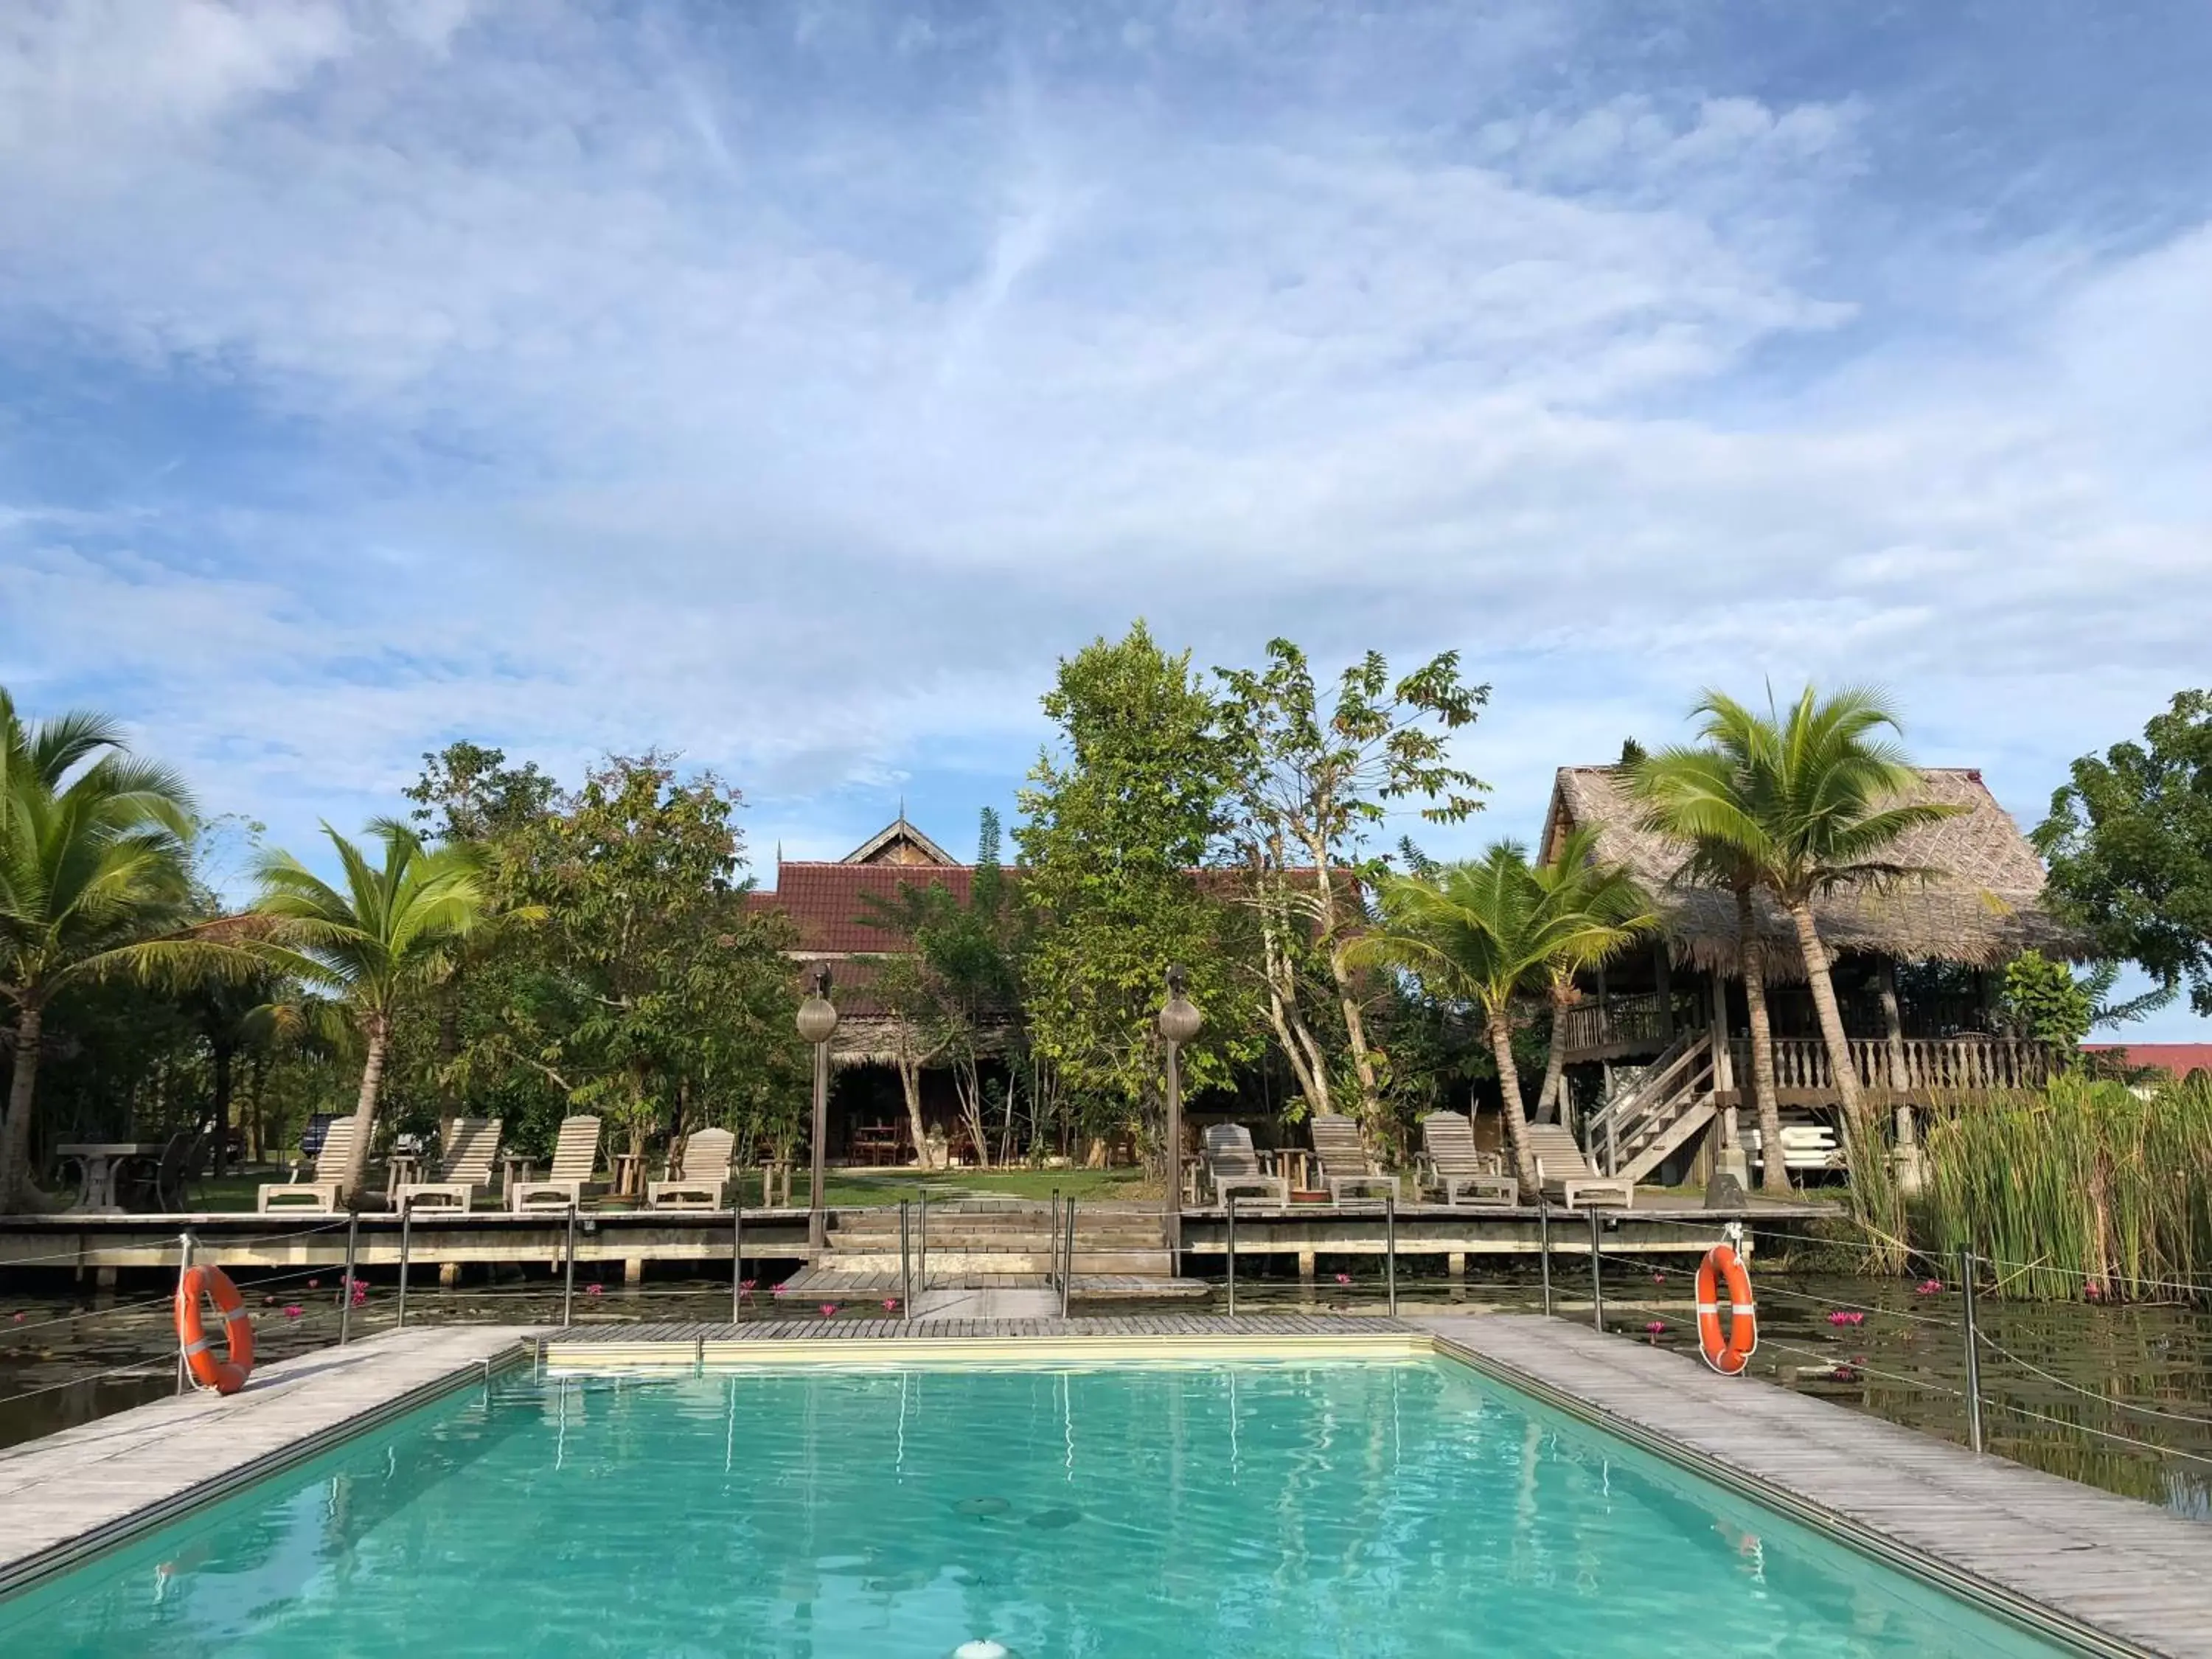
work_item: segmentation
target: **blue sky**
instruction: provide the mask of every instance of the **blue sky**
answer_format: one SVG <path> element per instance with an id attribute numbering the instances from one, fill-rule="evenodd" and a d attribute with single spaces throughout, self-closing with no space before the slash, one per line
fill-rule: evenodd
<path id="1" fill-rule="evenodd" d="M 600 750 L 670 745 L 742 785 L 757 854 L 836 855 L 896 809 L 964 851 L 979 805 L 1006 806 L 1043 734 L 1036 702 L 1058 656 L 1139 615 L 1206 664 L 1248 661 L 1279 631 L 1330 663 L 1372 646 L 1405 660 L 1455 647 L 1496 693 L 1462 757 L 1496 787 L 1491 811 L 1437 850 L 1535 827 L 1551 768 L 1674 735 L 1697 688 L 1875 678 L 1904 700 L 1922 759 L 1982 767 L 2002 800 L 2033 822 L 2071 757 L 2132 733 L 2180 685 L 2205 683 L 2212 565 L 2212 12 L 2175 3 L 1774 3 L 793 5 L 28 3 L 0 21 L 0 672 L 27 708 L 105 706 L 189 772 L 210 808 L 252 813 L 287 844 L 389 809 L 422 750 L 468 735 L 570 775 Z M 2208 1025 L 2174 1012 L 2138 1035 L 2202 1036 Z"/>

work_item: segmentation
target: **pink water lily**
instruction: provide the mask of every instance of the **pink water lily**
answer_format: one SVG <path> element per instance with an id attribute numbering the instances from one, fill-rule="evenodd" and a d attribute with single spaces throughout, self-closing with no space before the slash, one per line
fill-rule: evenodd
<path id="1" fill-rule="evenodd" d="M 826 1303 L 820 1305 L 819 1310 L 823 1317 L 827 1318 L 834 1317 L 839 1310 L 839 1305 L 832 1303 Z"/>
<path id="2" fill-rule="evenodd" d="M 1334 1275 L 1335 1282 L 1340 1285 L 1349 1285 L 1352 1282 L 1352 1276 L 1347 1273 L 1340 1272 Z"/>
<path id="3" fill-rule="evenodd" d="M 586 1285 L 585 1293 L 589 1297 L 598 1297 L 603 1293 L 603 1287 L 599 1284 L 593 1283 Z"/>
<path id="4" fill-rule="evenodd" d="M 1663 1284 L 1665 1280 L 1665 1275 L 1662 1272 L 1654 1271 L 1650 1276 L 1653 1284 Z"/>
<path id="5" fill-rule="evenodd" d="M 1664 1333 L 1668 1328 L 1664 1322 L 1654 1320 L 1647 1323 L 1644 1328 L 1647 1334 L 1655 1335 Z"/>
<path id="6" fill-rule="evenodd" d="M 1827 1316 L 1827 1322 L 1835 1327 L 1856 1327 L 1863 1324 L 1866 1317 L 1864 1312 L 1838 1310 L 1830 1312 Z"/>
<path id="7" fill-rule="evenodd" d="M 315 1290 L 319 1288 L 319 1279 L 311 1278 L 307 1282 L 307 1288 L 310 1290 Z"/>
<path id="8" fill-rule="evenodd" d="M 886 1312 L 895 1312 L 899 1305 L 899 1299 L 895 1297 L 884 1298 L 881 1305 Z"/>
<path id="9" fill-rule="evenodd" d="M 1931 1278 L 1918 1284 L 1916 1287 L 1916 1294 L 1922 1297 L 1927 1297 L 1939 1294 L 1943 1291 L 1944 1285 L 1942 1280 Z"/>
<path id="10" fill-rule="evenodd" d="M 296 1319 L 303 1316 L 304 1310 L 301 1304 L 289 1304 L 283 1309 L 283 1316 L 289 1319 Z"/>

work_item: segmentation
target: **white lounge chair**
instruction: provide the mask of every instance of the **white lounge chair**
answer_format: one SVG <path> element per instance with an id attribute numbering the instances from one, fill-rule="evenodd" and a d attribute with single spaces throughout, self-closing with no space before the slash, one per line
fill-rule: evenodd
<path id="1" fill-rule="evenodd" d="M 1481 1151 L 1475 1146 L 1470 1118 L 1462 1114 L 1439 1110 L 1420 1119 L 1425 1151 L 1437 1185 L 1449 1206 L 1509 1206 L 1518 1201 L 1517 1181 L 1504 1173 L 1498 1154 Z"/>
<path id="2" fill-rule="evenodd" d="M 438 1181 L 402 1183 L 393 1197 L 400 1208 L 469 1210 L 477 1190 L 489 1188 L 499 1147 L 502 1121 L 497 1118 L 455 1118 L 446 1124 Z"/>
<path id="3" fill-rule="evenodd" d="M 1535 1163 L 1540 1189 L 1571 1209 L 1589 1204 L 1632 1208 L 1635 1188 L 1632 1182 L 1600 1176 L 1591 1169 L 1570 1131 L 1559 1123 L 1528 1123 L 1522 1127 Z"/>
<path id="4" fill-rule="evenodd" d="M 580 1115 L 566 1118 L 561 1125 L 548 1176 L 543 1179 L 512 1182 L 507 1194 L 509 1210 L 518 1214 L 531 1210 L 563 1210 L 582 1203 L 587 1190 L 593 1187 L 592 1176 L 598 1162 L 603 1121 L 596 1115 Z"/>
<path id="5" fill-rule="evenodd" d="M 296 1178 L 306 1163 L 295 1168 L 295 1179 L 283 1183 L 263 1183 L 258 1189 L 258 1211 L 263 1213 L 292 1211 L 327 1212 L 337 1210 L 343 1188 L 338 1176 L 344 1168 L 355 1143 L 359 1121 L 356 1115 L 331 1119 L 313 1162 L 315 1179 L 303 1180 Z"/>
<path id="6" fill-rule="evenodd" d="M 653 1209 L 723 1209 L 735 1139 L 730 1131 L 708 1127 L 694 1132 L 685 1139 L 682 1150 L 680 1175 L 647 1183 L 647 1207 Z"/>
<path id="7" fill-rule="evenodd" d="M 1266 1172 L 1254 1148 L 1249 1129 L 1239 1124 L 1216 1124 L 1204 1130 L 1202 1155 L 1206 1176 L 1213 1188 L 1215 1202 L 1226 1206 L 1231 1194 L 1249 1189 L 1272 1197 L 1277 1207 L 1288 1207 L 1288 1180 Z"/>
<path id="8" fill-rule="evenodd" d="M 1402 1201 L 1400 1178 L 1377 1172 L 1355 1120 L 1341 1114 L 1316 1114 L 1310 1125 L 1314 1152 L 1333 1204 L 1341 1204 L 1346 1189 L 1385 1189 L 1394 1202 Z"/>

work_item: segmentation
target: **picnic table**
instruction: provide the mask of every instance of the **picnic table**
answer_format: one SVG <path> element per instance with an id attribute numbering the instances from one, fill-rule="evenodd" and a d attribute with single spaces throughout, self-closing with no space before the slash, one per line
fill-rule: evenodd
<path id="1" fill-rule="evenodd" d="M 117 1180 L 131 1163 L 138 1159 L 160 1160 L 164 1150 L 162 1143 L 69 1143 L 54 1148 L 58 1158 L 77 1162 L 80 1170 L 80 1197 L 68 1212 L 92 1214 L 122 1213 L 125 1207 L 117 1200 Z"/>

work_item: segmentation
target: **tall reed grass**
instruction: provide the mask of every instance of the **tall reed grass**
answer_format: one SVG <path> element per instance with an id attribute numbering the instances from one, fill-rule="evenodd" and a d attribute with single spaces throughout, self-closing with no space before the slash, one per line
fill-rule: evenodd
<path id="1" fill-rule="evenodd" d="M 1906 1212 L 1914 1246 L 1945 1257 L 1965 1243 L 1991 1261 L 1998 1293 L 2023 1298 L 2212 1302 L 2212 1085 L 2201 1077 L 2140 1097 L 2119 1083 L 2067 1077 L 2035 1093 L 1966 1104 L 1931 1127 L 1925 1139 L 1929 1182 Z"/>

